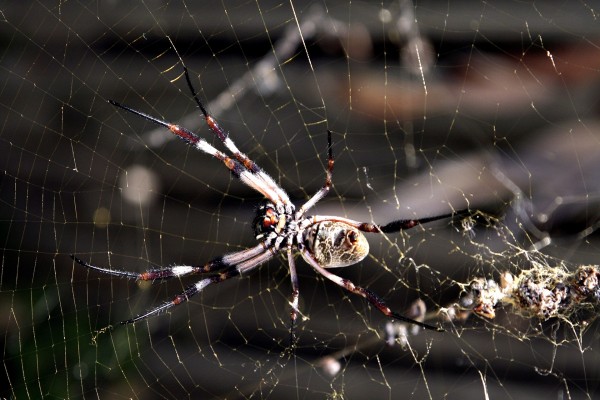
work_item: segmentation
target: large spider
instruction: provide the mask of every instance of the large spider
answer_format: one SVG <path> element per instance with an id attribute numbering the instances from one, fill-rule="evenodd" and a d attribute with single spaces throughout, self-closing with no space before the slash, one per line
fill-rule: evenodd
<path id="1" fill-rule="evenodd" d="M 137 280 L 152 281 L 198 274 L 209 274 L 170 300 L 131 319 L 120 322 L 124 324 L 133 323 L 155 315 L 186 301 L 212 284 L 219 283 L 252 270 L 281 252 L 287 253 L 292 290 L 291 299 L 291 328 L 292 336 L 298 313 L 299 288 L 294 256 L 295 249 L 315 271 L 345 289 L 366 299 L 386 316 L 428 329 L 439 331 L 444 330 L 401 315 L 391 310 L 377 294 L 329 271 L 330 268 L 344 267 L 358 263 L 368 255 L 370 245 L 362 232 L 377 233 L 391 233 L 411 228 L 419 224 L 450 217 L 458 213 L 453 213 L 419 219 L 396 220 L 383 225 L 357 221 L 337 216 L 307 216 L 306 212 L 328 193 L 332 184 L 332 173 L 334 165 L 331 131 L 327 132 L 328 161 L 325 182 L 321 189 L 297 210 L 284 190 L 256 164 L 238 149 L 227 133 L 207 111 L 197 96 L 185 65 L 184 74 L 191 93 L 209 127 L 231 153 L 233 158 L 225 154 L 186 128 L 164 121 L 111 100 L 111 104 L 153 122 L 166 128 L 189 145 L 222 161 L 235 177 L 264 196 L 266 200 L 257 208 L 253 226 L 258 245 L 251 248 L 221 256 L 199 266 L 176 265 L 153 269 L 140 273 L 117 269 L 111 269 L 92 265 L 72 255 L 73 260 L 84 267 L 115 276 Z"/>

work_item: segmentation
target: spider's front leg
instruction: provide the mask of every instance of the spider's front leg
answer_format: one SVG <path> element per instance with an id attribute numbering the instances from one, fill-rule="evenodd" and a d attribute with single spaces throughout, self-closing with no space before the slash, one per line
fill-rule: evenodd
<path id="1" fill-rule="evenodd" d="M 72 255 L 73 260 L 86 268 L 110 275 L 138 280 L 152 281 L 184 276 L 199 273 L 210 273 L 219 272 L 216 275 L 203 279 L 188 287 L 181 293 L 177 295 L 170 300 L 135 317 L 121 322 L 121 324 L 130 324 L 158 314 L 174 306 L 181 304 L 200 292 L 210 284 L 221 282 L 251 270 L 271 258 L 273 253 L 262 243 L 252 248 L 218 257 L 203 266 L 194 267 L 190 266 L 174 266 L 151 270 L 141 273 L 137 273 L 119 269 L 111 269 L 92 265 Z"/>

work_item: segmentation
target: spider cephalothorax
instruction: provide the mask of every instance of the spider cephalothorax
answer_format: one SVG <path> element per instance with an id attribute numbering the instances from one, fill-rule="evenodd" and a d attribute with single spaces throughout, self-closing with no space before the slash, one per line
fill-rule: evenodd
<path id="1" fill-rule="evenodd" d="M 253 228 L 256 240 L 259 240 L 271 233 L 280 234 L 284 229 L 287 222 L 292 216 L 291 214 L 287 215 L 284 213 L 279 213 L 274 204 L 267 200 L 265 200 L 259 204 L 256 210 L 256 215 L 253 222 Z"/>
<path id="2" fill-rule="evenodd" d="M 429 329 L 444 330 L 403 316 L 392 311 L 378 295 L 328 271 L 328 269 L 353 265 L 364 259 L 369 251 L 369 244 L 363 232 L 376 233 L 391 233 L 411 228 L 419 224 L 450 217 L 456 213 L 418 219 L 397 220 L 383 225 L 357 221 L 337 216 L 305 216 L 306 212 L 328 193 L 332 184 L 333 159 L 331 132 L 327 131 L 328 157 L 325 184 L 297 210 L 285 191 L 267 174 L 236 147 L 234 143 L 203 106 L 196 94 L 187 70 L 184 66 L 184 74 L 189 88 L 208 126 L 232 155 L 227 155 L 187 129 L 167 122 L 110 100 L 111 104 L 155 123 L 166 128 L 189 145 L 220 160 L 235 177 L 264 196 L 266 200 L 259 205 L 252 225 L 258 244 L 251 248 L 218 257 L 201 266 L 176 265 L 153 269 L 140 273 L 117 269 L 111 269 L 92 265 L 72 255 L 78 264 L 103 273 L 137 280 L 152 281 L 198 274 L 206 275 L 201 279 L 170 300 L 131 319 L 122 322 L 123 324 L 136 322 L 157 314 L 188 300 L 211 284 L 216 284 L 254 269 L 277 254 L 286 252 L 292 288 L 291 302 L 291 331 L 298 316 L 299 288 L 294 256 L 298 251 L 304 260 L 318 273 L 347 290 L 365 298 L 385 315 Z"/>

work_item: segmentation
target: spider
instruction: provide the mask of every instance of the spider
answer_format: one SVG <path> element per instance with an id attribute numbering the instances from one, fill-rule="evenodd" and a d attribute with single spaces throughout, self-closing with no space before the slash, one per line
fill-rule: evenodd
<path id="1" fill-rule="evenodd" d="M 200 274 L 207 275 L 168 301 L 121 323 L 129 324 L 144 320 L 185 302 L 209 286 L 249 272 L 278 254 L 285 252 L 288 261 L 292 292 L 291 296 L 290 329 L 292 336 L 299 311 L 299 287 L 294 255 L 297 250 L 306 262 L 319 274 L 350 292 L 362 296 L 386 316 L 431 330 L 444 331 L 440 328 L 401 315 L 391 310 L 380 296 L 366 288 L 361 287 L 346 279 L 332 273 L 330 269 L 350 266 L 363 260 L 369 254 L 369 244 L 363 232 L 374 233 L 391 233 L 415 227 L 420 224 L 451 217 L 463 211 L 419 219 L 396 220 L 383 225 L 357 221 L 337 216 L 306 216 L 307 211 L 324 198 L 331 188 L 334 163 L 331 131 L 327 130 L 327 150 L 328 160 L 324 185 L 310 199 L 297 209 L 283 189 L 254 162 L 238 149 L 227 133 L 208 112 L 198 97 L 191 81 L 187 68 L 183 66 L 183 71 L 190 91 L 208 126 L 233 156 L 228 156 L 186 128 L 173 124 L 136 110 L 112 100 L 107 100 L 113 105 L 166 128 L 189 145 L 220 160 L 230 171 L 232 175 L 264 196 L 265 200 L 257 207 L 253 227 L 256 239 L 259 243 L 254 247 L 220 256 L 203 265 L 173 265 L 138 273 L 120 269 L 111 269 L 93 265 L 71 254 L 71 258 L 77 263 L 89 269 L 114 276 L 145 281 L 154 281 Z"/>

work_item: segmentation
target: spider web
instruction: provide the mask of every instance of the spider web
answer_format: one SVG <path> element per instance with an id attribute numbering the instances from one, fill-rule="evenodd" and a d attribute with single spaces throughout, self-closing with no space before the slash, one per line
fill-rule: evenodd
<path id="1" fill-rule="evenodd" d="M 2 374 L 0 384 L 1 398 L 471 398 L 594 398 L 598 396 L 598 254 L 599 187 L 598 94 L 599 70 L 598 5 L 591 2 L 444 2 L 400 1 L 382 3 L 229 1 L 214 5 L 179 2 L 113 3 L 109 2 L 1 3 L 0 18 L 2 36 L 0 104 L 2 108 L 0 197 Z M 317 275 L 298 258 L 301 315 L 297 328 L 298 344 L 289 346 L 290 285 L 285 257 L 277 257 L 248 275 L 216 285 L 165 314 L 125 327 L 117 323 L 173 297 L 195 278 L 146 285 L 99 274 L 71 262 L 71 253 L 97 265 L 138 271 L 165 265 L 200 264 L 220 255 L 253 246 L 252 221 L 260 196 L 235 179 L 219 162 L 176 141 L 165 130 L 107 104 L 107 98 L 187 127 L 222 149 L 205 125 L 187 88 L 179 54 L 189 69 L 200 97 L 237 144 L 287 191 L 297 206 L 307 200 L 325 181 L 327 130 L 333 131 L 335 163 L 332 192 L 311 211 L 374 223 L 431 216 L 469 208 L 471 217 L 423 225 L 399 234 L 369 235 L 371 255 L 358 265 L 332 271 L 381 295 L 396 312 L 445 327 L 443 334 L 392 322 L 363 301 Z"/>

